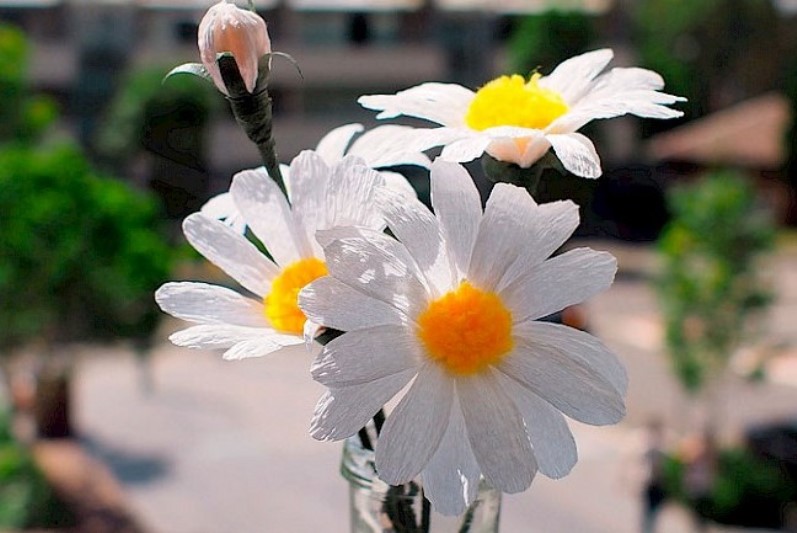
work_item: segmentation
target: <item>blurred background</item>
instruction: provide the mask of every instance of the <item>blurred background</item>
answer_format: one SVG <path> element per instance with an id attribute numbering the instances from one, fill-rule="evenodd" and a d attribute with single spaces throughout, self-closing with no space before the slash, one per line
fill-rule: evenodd
<path id="1" fill-rule="evenodd" d="M 581 532 L 797 530 L 797 133 L 793 120 L 797 94 L 797 0 L 262 0 L 254 4 L 269 26 L 273 49 L 291 54 L 302 69 L 275 58 L 270 88 L 275 108 L 274 133 L 283 162 L 314 146 L 329 129 L 352 122 L 375 126 L 374 114 L 355 103 L 361 94 L 394 92 L 425 81 L 453 81 L 474 89 L 502 73 L 548 72 L 567 57 L 605 46 L 615 50 L 614 66 L 644 66 L 662 74 L 668 92 L 687 97 L 682 120 L 650 122 L 630 117 L 592 123 L 585 128 L 601 155 L 604 174 L 599 180 L 546 177 L 538 201 L 572 197 L 581 206 L 582 222 L 571 244 L 609 250 L 619 258 L 619 275 L 612 289 L 581 306 L 566 310 L 559 320 L 597 335 L 616 351 L 629 370 L 628 417 L 617 427 L 596 429 L 572 423 L 582 460 L 564 480 L 537 479 L 528 492 L 503 498 L 502 532 Z M 210 2 L 186 0 L 0 0 L 0 419 L 0 529 L 175 532 L 348 531 L 347 483 L 339 475 L 340 445 L 313 442 L 306 431 L 320 388 L 308 378 L 309 357 L 292 354 L 225 364 L 217 354 L 174 348 L 165 338 L 180 325 L 158 312 L 151 293 L 169 279 L 227 281 L 185 245 L 179 221 L 228 187 L 234 172 L 260 165 L 258 153 L 238 128 L 223 98 L 210 83 L 188 76 L 162 77 L 177 64 L 198 61 L 197 24 Z M 429 198 L 426 172 L 402 167 L 424 200 Z"/>

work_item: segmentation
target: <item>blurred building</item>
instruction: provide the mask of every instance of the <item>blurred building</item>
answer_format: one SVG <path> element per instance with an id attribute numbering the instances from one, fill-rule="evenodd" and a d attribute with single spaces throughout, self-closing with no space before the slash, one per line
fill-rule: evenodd
<path id="1" fill-rule="evenodd" d="M 647 151 L 653 162 L 666 165 L 691 167 L 691 173 L 701 173 L 708 169 L 721 168 L 735 168 L 743 171 L 757 181 L 758 187 L 781 221 L 797 220 L 795 199 L 781 173 L 790 155 L 786 144 L 787 134 L 793 122 L 793 113 L 788 98 L 779 93 L 773 92 L 746 100 L 653 137 L 647 144 Z"/>
<path id="2" fill-rule="evenodd" d="M 270 86 L 275 103 L 275 132 L 282 160 L 287 161 L 303 149 L 312 148 L 329 129 L 351 121 L 374 125 L 374 113 L 361 108 L 355 100 L 362 94 L 396 91 L 426 81 L 452 81 L 473 87 L 508 70 L 507 38 L 518 15 L 552 9 L 579 10 L 595 15 L 602 29 L 595 46 L 611 45 L 616 50 L 615 66 L 637 64 L 628 15 L 641 0 L 255 0 L 256 9 L 268 22 L 274 49 L 292 54 L 301 69 L 301 75 L 289 62 L 276 59 Z M 34 43 L 31 74 L 35 87 L 58 97 L 67 113 L 64 122 L 81 139 L 91 138 L 104 106 L 118 88 L 120 73 L 147 66 L 167 71 L 177 64 L 197 61 L 196 38 L 198 21 L 213 0 L 0 0 L 0 19 L 22 26 Z M 600 182 L 611 199 L 623 197 L 618 187 L 638 200 L 640 179 L 659 205 L 667 177 L 652 171 L 640 144 L 639 121 L 620 119 L 598 124 L 597 131 L 607 177 Z M 208 143 L 209 192 L 225 189 L 233 172 L 259 164 L 259 156 L 227 113 L 213 118 Z M 711 143 L 737 155 L 747 152 L 730 148 L 726 141 L 706 138 L 701 132 L 709 126 L 696 124 L 669 140 L 666 136 L 656 141 L 657 146 L 687 144 L 692 152 Z M 654 238 L 667 212 L 635 200 L 626 204 L 644 206 L 625 226 L 639 226 L 637 219 L 654 220 L 644 238 Z M 772 0 L 782 17 L 794 16 L 797 0 Z M 741 133 L 739 139 L 757 138 L 745 150 L 769 141 L 783 129 L 769 129 L 765 139 Z M 691 160 L 677 154 L 663 154 L 651 151 L 657 160 Z"/>
<path id="3" fill-rule="evenodd" d="M 290 53 L 301 67 L 301 77 L 288 63 L 276 64 L 271 84 L 284 137 L 282 151 L 288 156 L 313 145 L 325 131 L 345 120 L 371 120 L 372 114 L 358 109 L 356 96 L 370 92 L 392 92 L 428 80 L 480 83 L 501 70 L 504 63 L 501 46 L 497 46 L 507 17 L 518 14 L 541 11 L 552 6 L 598 13 L 605 11 L 613 0 L 506 0 L 487 2 L 480 0 L 256 0 L 256 9 L 268 21 L 274 49 Z M 98 110 L 113 89 L 112 78 L 129 67 L 162 65 L 166 69 L 184 62 L 197 61 L 196 32 L 199 19 L 212 2 L 191 0 L 0 0 L 0 20 L 17 24 L 30 36 L 34 44 L 31 75 L 36 87 L 58 96 L 73 110 L 79 111 L 88 106 Z M 241 166 L 241 155 L 233 145 L 218 154 Z"/>

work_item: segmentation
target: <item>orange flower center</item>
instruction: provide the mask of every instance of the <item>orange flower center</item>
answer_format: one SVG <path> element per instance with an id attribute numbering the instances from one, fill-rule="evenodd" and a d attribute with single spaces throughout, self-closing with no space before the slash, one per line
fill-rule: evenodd
<path id="1" fill-rule="evenodd" d="M 272 282 L 270 293 L 264 299 L 264 313 L 271 324 L 276 330 L 287 333 L 302 334 L 306 318 L 298 305 L 298 294 L 302 288 L 316 279 L 327 274 L 326 264 L 322 260 L 315 258 L 306 258 L 293 263 L 284 268 L 281 272 Z"/>
<path id="2" fill-rule="evenodd" d="M 431 359 L 441 365 L 451 374 L 461 376 L 476 374 L 497 363 L 511 350 L 514 344 L 511 334 L 512 328 L 512 316 L 497 294 L 473 287 L 469 282 L 465 281 L 456 289 L 431 302 L 417 319 L 418 327 L 417 334 Z"/>

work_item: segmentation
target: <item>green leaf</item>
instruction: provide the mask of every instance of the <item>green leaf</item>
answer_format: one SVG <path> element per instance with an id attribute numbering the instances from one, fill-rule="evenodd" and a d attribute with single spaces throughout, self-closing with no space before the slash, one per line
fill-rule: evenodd
<path id="1" fill-rule="evenodd" d="M 208 80 L 212 81 L 212 78 L 205 66 L 200 63 L 185 63 L 174 68 L 165 75 L 161 83 L 165 83 L 167 79 L 177 74 L 189 74 Z"/>

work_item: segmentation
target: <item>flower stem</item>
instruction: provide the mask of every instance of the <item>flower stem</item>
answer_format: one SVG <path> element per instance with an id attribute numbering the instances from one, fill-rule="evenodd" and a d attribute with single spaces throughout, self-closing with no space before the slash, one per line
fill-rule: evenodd
<path id="1" fill-rule="evenodd" d="M 430 531 L 431 523 L 431 503 L 422 491 L 422 506 L 421 529 L 421 533 L 427 533 Z"/>
<path id="2" fill-rule="evenodd" d="M 366 427 L 362 427 L 358 432 L 358 436 L 359 436 L 362 448 L 370 451 L 374 451 L 373 445 L 367 431 Z"/>
<path id="3" fill-rule="evenodd" d="M 273 115 L 272 102 L 265 84 L 258 84 L 254 93 L 248 93 L 234 57 L 230 54 L 221 54 L 217 60 L 222 78 L 229 94 L 228 99 L 237 122 L 242 128 L 248 137 L 257 147 L 269 176 L 275 181 L 288 200 L 286 187 L 280 170 L 275 141 L 272 133 Z"/>
<path id="4" fill-rule="evenodd" d="M 385 421 L 385 416 L 384 411 L 385 410 L 381 409 L 374 415 L 373 419 L 376 430 L 377 436 L 380 434 Z"/>

